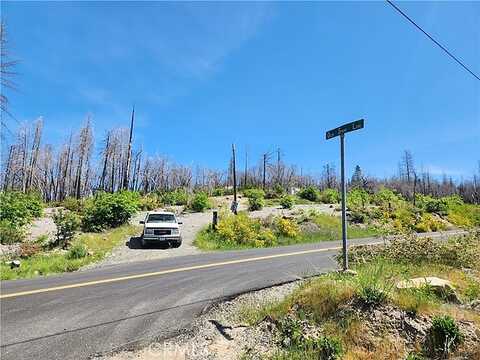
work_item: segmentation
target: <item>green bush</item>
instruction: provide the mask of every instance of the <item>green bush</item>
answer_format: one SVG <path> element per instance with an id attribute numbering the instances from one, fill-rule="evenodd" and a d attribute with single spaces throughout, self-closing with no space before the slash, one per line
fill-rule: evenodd
<path id="1" fill-rule="evenodd" d="M 0 243 L 4 245 L 9 244 L 18 243 L 24 241 L 25 237 L 25 232 L 23 227 L 14 224 L 7 220 L 0 220 Z"/>
<path id="2" fill-rule="evenodd" d="M 286 237 L 293 238 L 297 237 L 299 233 L 299 229 L 298 224 L 294 221 L 290 219 L 282 218 L 278 218 L 275 225 L 277 230 L 279 234 Z"/>
<path id="3" fill-rule="evenodd" d="M 265 198 L 264 200 L 265 195 L 264 191 L 260 189 L 249 189 L 244 191 L 244 196 L 248 197 L 249 205 L 249 210 L 252 211 L 258 210 L 262 209 L 265 205 Z"/>
<path id="4" fill-rule="evenodd" d="M 432 320 L 432 324 L 428 334 L 427 345 L 429 351 L 434 355 L 447 355 L 456 349 L 463 341 L 464 337 L 454 319 L 447 315 L 442 316 L 435 316 Z"/>
<path id="5" fill-rule="evenodd" d="M 222 215 L 216 229 L 213 236 L 218 236 L 220 241 L 234 245 L 244 245 L 256 247 L 276 246 L 277 239 L 271 230 L 262 228 L 260 221 L 257 219 L 252 219 L 242 212 L 237 215 Z"/>
<path id="6" fill-rule="evenodd" d="M 52 245 L 57 246 L 66 247 L 70 243 L 74 236 L 76 231 L 80 226 L 80 219 L 75 213 L 68 211 L 59 210 L 53 214 L 53 220 L 57 228 L 56 235 L 56 242 Z"/>
<path id="7" fill-rule="evenodd" d="M 285 195 L 286 191 L 280 184 L 275 184 L 273 188 L 266 191 L 265 198 L 269 199 L 273 199 L 280 198 L 284 195 Z"/>
<path id="8" fill-rule="evenodd" d="M 320 194 L 319 197 L 320 202 L 324 203 L 329 204 L 339 203 L 341 199 L 339 191 L 335 189 L 329 189 L 331 188 L 323 190 Z"/>
<path id="9" fill-rule="evenodd" d="M 364 209 L 370 202 L 370 196 L 365 190 L 361 189 L 354 189 L 350 191 L 349 191 L 347 195 L 347 206 L 349 210 L 360 209 Z"/>
<path id="10" fill-rule="evenodd" d="M 434 198 L 429 196 L 418 194 L 416 197 L 416 206 L 429 213 L 433 213 L 444 216 L 448 214 L 449 202 L 446 198 Z"/>
<path id="11" fill-rule="evenodd" d="M 282 208 L 287 209 L 291 209 L 295 203 L 295 198 L 291 195 L 284 195 L 280 200 L 280 204 Z"/>
<path id="12" fill-rule="evenodd" d="M 88 201 L 86 205 L 82 222 L 83 230 L 97 232 L 109 228 L 113 228 L 121 225 L 127 222 L 135 212 L 139 209 L 140 201 L 138 193 L 127 191 L 123 191 L 115 193 L 100 193 Z"/>
<path id="13" fill-rule="evenodd" d="M 390 209 L 392 210 L 398 208 L 399 204 L 405 201 L 401 197 L 391 190 L 386 188 L 382 187 L 379 191 L 374 194 L 371 199 L 372 203 L 386 210 Z"/>
<path id="14" fill-rule="evenodd" d="M 342 346 L 340 340 L 334 337 L 326 336 L 321 336 L 315 343 L 314 348 L 318 348 L 319 352 L 319 359 L 332 360 L 339 359 L 343 352 Z"/>
<path id="15" fill-rule="evenodd" d="M 434 232 L 444 230 L 446 229 L 446 225 L 441 221 L 437 219 L 433 216 L 431 214 L 427 213 L 427 214 L 422 215 L 421 220 L 413 226 L 417 232 Z"/>
<path id="16" fill-rule="evenodd" d="M 316 187 L 312 186 L 308 186 L 308 187 L 301 189 L 298 193 L 298 195 L 300 198 L 315 202 L 316 201 L 318 200 L 320 194 L 318 189 Z"/>
<path id="17" fill-rule="evenodd" d="M 25 194 L 17 191 L 2 191 L 0 194 L 0 221 L 5 220 L 16 226 L 23 226 L 31 222 L 32 219 L 41 216 L 42 212 L 42 203 L 38 194 L 32 193 Z"/>
<path id="18" fill-rule="evenodd" d="M 168 206 L 176 205 L 180 206 L 187 205 L 189 200 L 189 194 L 186 189 L 177 189 L 175 190 L 162 193 L 161 198 L 161 203 Z"/>
<path id="19" fill-rule="evenodd" d="M 69 259 L 80 259 L 85 257 L 88 255 L 88 251 L 85 245 L 78 243 L 71 247 L 66 256 Z"/>
<path id="20" fill-rule="evenodd" d="M 77 199 L 73 197 L 66 197 L 61 204 L 65 209 L 78 213 L 82 213 L 84 209 L 85 203 L 86 202 L 82 199 Z"/>
<path id="21" fill-rule="evenodd" d="M 160 207 L 160 202 L 158 196 L 154 193 L 150 193 L 140 198 L 140 202 L 139 207 L 142 210 L 147 211 L 154 210 Z"/>
<path id="22" fill-rule="evenodd" d="M 189 206 L 191 209 L 197 212 L 202 212 L 207 209 L 212 207 L 208 196 L 205 192 L 199 192 L 195 194 L 193 199 Z"/>

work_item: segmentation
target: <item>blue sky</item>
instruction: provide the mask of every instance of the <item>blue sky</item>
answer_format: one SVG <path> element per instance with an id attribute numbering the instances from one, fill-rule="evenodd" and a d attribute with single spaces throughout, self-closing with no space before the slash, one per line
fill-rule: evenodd
<path id="1" fill-rule="evenodd" d="M 366 129 L 347 135 L 347 163 L 349 173 L 357 163 L 370 175 L 385 176 L 395 173 L 402 149 L 411 149 L 417 165 L 427 167 L 435 174 L 469 177 L 475 170 L 480 156 L 480 82 L 465 71 L 384 2 L 252 3 L 224 3 L 2 2 L 2 15 L 7 23 L 12 55 L 19 60 L 16 92 L 10 92 L 11 111 L 19 121 L 31 121 L 40 116 L 44 116 L 46 142 L 59 144 L 91 114 L 98 140 L 109 128 L 127 126 L 132 104 L 136 104 L 137 122 L 135 142 L 149 153 L 165 155 L 180 163 L 223 168 L 228 163 L 230 143 L 235 142 L 241 155 L 247 148 L 252 161 L 266 151 L 280 147 L 287 162 L 295 163 L 306 172 L 319 173 L 324 163 L 338 163 L 339 151 L 338 140 L 325 141 L 325 130 L 364 117 Z M 480 2 L 399 2 L 399 6 L 475 71 L 480 74 Z"/>

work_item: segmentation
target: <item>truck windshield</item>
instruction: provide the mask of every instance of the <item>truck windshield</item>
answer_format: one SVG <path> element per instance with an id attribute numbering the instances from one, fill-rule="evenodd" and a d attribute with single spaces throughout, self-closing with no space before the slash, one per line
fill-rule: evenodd
<path id="1" fill-rule="evenodd" d="M 148 217 L 147 223 L 148 222 L 165 222 L 174 223 L 176 222 L 175 217 L 173 214 L 150 214 Z"/>

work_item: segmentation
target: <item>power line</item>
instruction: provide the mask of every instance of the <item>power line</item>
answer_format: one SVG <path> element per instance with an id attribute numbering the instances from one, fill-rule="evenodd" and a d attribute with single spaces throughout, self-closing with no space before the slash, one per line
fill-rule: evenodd
<path id="1" fill-rule="evenodd" d="M 480 77 L 478 76 L 464 64 L 447 49 L 436 40 L 429 34 L 418 25 L 407 15 L 390 0 L 386 0 L 388 4 L 389 4 L 398 12 L 417 28 L 419 30 L 438 46 L 461 66 L 478 80 L 480 80 Z"/>

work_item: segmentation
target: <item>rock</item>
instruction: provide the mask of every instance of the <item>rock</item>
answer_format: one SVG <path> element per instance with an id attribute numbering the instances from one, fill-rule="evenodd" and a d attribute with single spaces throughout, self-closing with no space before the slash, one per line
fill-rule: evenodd
<path id="1" fill-rule="evenodd" d="M 318 225 L 312 222 L 308 221 L 301 223 L 299 226 L 301 232 L 304 233 L 310 234 L 311 233 L 315 233 L 319 231 L 320 229 Z"/>
<path id="2" fill-rule="evenodd" d="M 9 262 L 10 267 L 11 269 L 20 267 L 21 263 L 20 260 L 13 260 Z"/>
<path id="3" fill-rule="evenodd" d="M 461 303 L 460 299 L 459 299 L 451 282 L 437 277 L 421 277 L 419 278 L 414 278 L 398 282 L 395 286 L 399 289 L 422 288 L 428 286 L 434 293 L 450 302 L 455 303 Z"/>
<path id="4" fill-rule="evenodd" d="M 340 269 L 339 268 L 338 273 L 347 275 L 352 276 L 356 276 L 358 273 L 356 271 L 349 269 L 346 270 Z"/>

